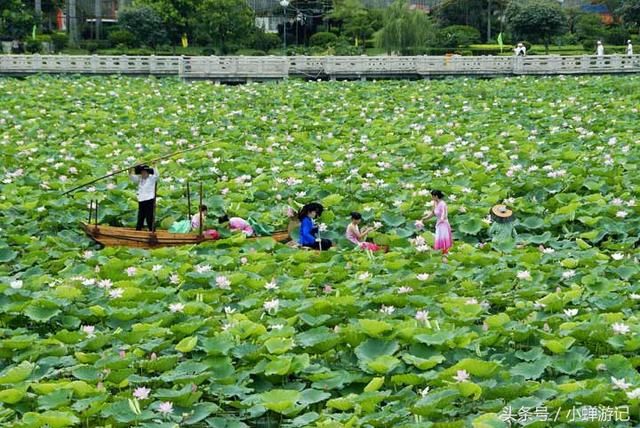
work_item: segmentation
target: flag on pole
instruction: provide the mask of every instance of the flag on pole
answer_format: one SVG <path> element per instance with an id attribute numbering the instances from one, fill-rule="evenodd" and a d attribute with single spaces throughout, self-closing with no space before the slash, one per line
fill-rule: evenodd
<path id="1" fill-rule="evenodd" d="M 186 33 L 183 33 L 181 40 L 183 49 L 188 47 L 188 39 Z"/>
<path id="2" fill-rule="evenodd" d="M 32 37 L 35 41 L 36 37 L 36 33 L 37 27 L 34 23 L 32 30 Z"/>
<path id="3" fill-rule="evenodd" d="M 497 41 L 500 48 L 500 52 L 502 53 L 503 49 L 503 42 L 502 33 L 501 31 L 497 37 Z"/>

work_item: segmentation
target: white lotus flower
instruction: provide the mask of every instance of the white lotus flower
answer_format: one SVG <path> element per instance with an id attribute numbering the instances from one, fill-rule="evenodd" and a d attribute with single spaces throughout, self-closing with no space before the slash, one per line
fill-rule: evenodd
<path id="1" fill-rule="evenodd" d="M 85 325 L 81 327 L 82 332 L 84 332 L 89 337 L 94 337 L 95 335 L 95 327 L 91 325 Z"/>
<path id="2" fill-rule="evenodd" d="M 99 288 L 104 288 L 108 289 L 112 287 L 113 283 L 110 279 L 102 279 L 104 280 L 100 280 L 97 284 Z"/>
<path id="3" fill-rule="evenodd" d="M 172 313 L 184 312 L 183 311 L 185 307 L 186 306 L 182 303 L 178 302 L 179 303 L 173 303 L 169 305 L 169 308 Z"/>
<path id="4" fill-rule="evenodd" d="M 612 326 L 614 333 L 619 334 L 626 334 L 630 332 L 630 327 L 627 325 L 623 323 L 614 323 Z"/>
<path id="5" fill-rule="evenodd" d="M 196 268 L 196 272 L 199 273 L 203 273 L 210 272 L 211 270 L 211 266 L 209 265 L 197 265 Z"/>
<path id="6" fill-rule="evenodd" d="M 523 280 L 531 280 L 532 278 L 530 272 L 526 270 L 522 271 L 519 271 L 517 274 L 517 278 Z"/>
<path id="7" fill-rule="evenodd" d="M 135 276 L 137 269 L 133 266 L 126 269 L 125 268 L 125 273 L 129 276 Z"/>
<path id="8" fill-rule="evenodd" d="M 93 251 L 87 250 L 88 251 L 84 251 L 83 256 L 82 254 L 83 259 L 87 260 L 91 258 L 93 255 L 94 254 Z"/>
<path id="9" fill-rule="evenodd" d="M 455 376 L 454 375 L 454 380 L 455 380 L 459 383 L 464 382 L 470 379 L 470 377 L 469 373 L 465 370 L 458 370 Z"/>
<path id="10" fill-rule="evenodd" d="M 624 218 L 629 214 L 626 211 L 622 210 L 618 211 L 617 210 L 616 217 L 620 218 Z"/>
<path id="11" fill-rule="evenodd" d="M 399 288 L 398 289 L 398 294 L 402 294 L 411 293 L 413 290 L 413 288 L 408 286 L 403 286 Z"/>
<path id="12" fill-rule="evenodd" d="M 272 279 L 271 281 L 266 284 L 265 284 L 264 288 L 268 290 L 273 290 L 278 288 L 277 284 L 275 280 L 276 279 Z"/>
<path id="13" fill-rule="evenodd" d="M 616 379 L 616 378 L 612 376 L 611 379 L 612 384 L 615 389 L 626 390 L 628 389 L 632 386 L 626 382 L 624 378 L 620 379 Z"/>
<path id="14" fill-rule="evenodd" d="M 325 232 L 328 228 L 326 224 L 324 223 L 320 223 L 318 226 L 318 230 L 321 232 Z"/>
<path id="15" fill-rule="evenodd" d="M 278 311 L 279 305 L 279 300 L 277 299 L 271 299 L 273 300 L 266 301 L 263 306 L 266 311 L 270 313 L 274 313 Z"/>
<path id="16" fill-rule="evenodd" d="M 423 389 L 419 391 L 420 394 L 423 398 L 427 396 L 429 392 L 430 388 L 428 386 Z"/>
<path id="17" fill-rule="evenodd" d="M 429 311 L 424 310 L 420 310 L 416 312 L 415 319 L 426 324 L 429 324 Z"/>
<path id="18" fill-rule="evenodd" d="M 23 281 L 21 280 L 15 280 L 10 282 L 10 287 L 14 289 L 21 289 L 23 286 Z"/>
<path id="19" fill-rule="evenodd" d="M 637 388 L 633 390 L 626 393 L 628 398 L 631 399 L 635 399 L 640 398 L 640 388 Z"/>
<path id="20" fill-rule="evenodd" d="M 152 266 L 152 270 L 153 272 L 157 272 L 161 270 L 162 270 L 163 266 L 158 264 Z"/>
<path id="21" fill-rule="evenodd" d="M 230 289 L 231 281 L 225 276 L 217 276 L 216 279 L 216 285 L 221 289 Z"/>
<path id="22" fill-rule="evenodd" d="M 380 311 L 381 312 L 387 315 L 392 315 L 395 311 L 395 307 L 393 306 L 388 306 L 382 305 Z"/>
<path id="23" fill-rule="evenodd" d="M 634 300 L 640 300 L 640 294 L 633 293 L 629 295 L 630 298 Z"/>
<path id="24" fill-rule="evenodd" d="M 120 298 L 124 295 L 123 294 L 124 290 L 121 288 L 117 288 L 109 291 L 109 297 L 113 299 Z"/>
<path id="25" fill-rule="evenodd" d="M 562 277 L 566 279 L 574 277 L 576 273 L 575 274 L 575 270 L 568 270 L 562 273 Z"/>
<path id="26" fill-rule="evenodd" d="M 170 283 L 174 285 L 176 285 L 180 283 L 180 278 L 178 274 L 175 273 L 170 276 Z"/>
<path id="27" fill-rule="evenodd" d="M 372 276 L 371 275 L 368 271 L 366 271 L 361 273 L 356 277 L 360 280 L 364 280 L 363 281 L 368 279 Z"/>
<path id="28" fill-rule="evenodd" d="M 429 279 L 430 275 L 427 273 L 421 273 L 416 275 L 416 278 L 421 281 L 427 281 Z"/>
<path id="29" fill-rule="evenodd" d="M 617 261 L 622 260 L 624 258 L 624 254 L 620 253 L 615 253 L 611 255 L 612 258 Z"/>
<path id="30" fill-rule="evenodd" d="M 570 318 L 573 317 L 578 314 L 578 309 L 565 309 L 564 312 L 566 316 Z"/>

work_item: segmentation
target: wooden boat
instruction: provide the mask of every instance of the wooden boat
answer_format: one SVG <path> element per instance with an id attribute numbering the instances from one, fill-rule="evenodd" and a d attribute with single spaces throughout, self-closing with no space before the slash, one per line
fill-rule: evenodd
<path id="1" fill-rule="evenodd" d="M 139 231 L 132 228 L 108 226 L 104 225 L 89 224 L 81 223 L 83 229 L 88 236 L 96 242 L 106 247 L 120 246 L 138 248 L 154 248 L 197 244 L 212 240 L 202 235 L 195 233 L 172 233 L 165 230 L 157 230 L 153 232 L 144 230 Z M 274 232 L 270 237 L 279 242 L 286 242 L 290 240 L 290 234 L 288 230 Z M 248 239 L 258 239 L 263 237 L 254 237 Z"/>

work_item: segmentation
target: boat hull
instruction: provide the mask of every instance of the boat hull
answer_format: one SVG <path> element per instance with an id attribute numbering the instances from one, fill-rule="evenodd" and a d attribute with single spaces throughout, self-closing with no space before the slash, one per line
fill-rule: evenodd
<path id="1" fill-rule="evenodd" d="M 106 247 L 114 247 L 119 246 L 137 248 L 155 248 L 188 245 L 192 245 L 211 240 L 201 235 L 192 233 L 172 233 L 165 230 L 147 231 L 139 231 L 132 228 L 119 227 L 100 225 L 89 225 L 82 222 L 82 227 L 86 234 L 96 242 Z M 288 231 L 280 231 L 270 235 L 273 239 L 279 242 L 285 242 L 289 240 L 289 235 Z"/>

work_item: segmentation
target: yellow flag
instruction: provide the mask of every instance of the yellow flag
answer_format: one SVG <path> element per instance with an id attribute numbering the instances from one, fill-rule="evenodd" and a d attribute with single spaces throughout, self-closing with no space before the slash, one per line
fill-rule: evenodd
<path id="1" fill-rule="evenodd" d="M 182 41 L 182 46 L 183 48 L 187 48 L 188 46 L 188 39 L 186 34 L 185 32 L 182 36 L 181 43 Z"/>

